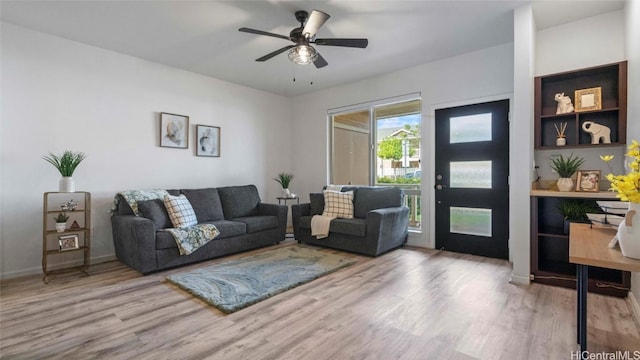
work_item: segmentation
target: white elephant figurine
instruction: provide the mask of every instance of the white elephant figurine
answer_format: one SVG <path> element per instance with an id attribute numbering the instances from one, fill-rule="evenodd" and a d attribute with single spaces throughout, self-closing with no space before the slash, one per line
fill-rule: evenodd
<path id="1" fill-rule="evenodd" d="M 591 144 L 599 144 L 601 138 L 603 144 L 610 144 L 611 142 L 610 135 L 612 130 L 608 127 L 591 121 L 585 121 L 582 126 L 582 129 L 586 132 L 591 134 L 592 139 Z"/>
<path id="2" fill-rule="evenodd" d="M 564 93 L 556 93 L 554 98 L 556 102 L 558 102 L 556 114 L 561 114 L 570 113 L 574 111 L 574 106 L 573 106 L 570 98 L 569 97 L 564 95 Z"/>

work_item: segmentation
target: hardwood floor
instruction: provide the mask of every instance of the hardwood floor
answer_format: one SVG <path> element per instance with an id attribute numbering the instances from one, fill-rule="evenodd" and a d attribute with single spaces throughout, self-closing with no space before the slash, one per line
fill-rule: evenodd
<path id="1" fill-rule="evenodd" d="M 72 273 L 57 278 L 46 285 L 36 276 L 2 282 L 0 289 L 0 358 L 6 359 L 383 359 L 571 359 L 571 352 L 577 351 L 576 338 L 575 290 L 533 284 L 527 287 L 508 284 L 511 267 L 506 261 L 424 249 L 404 248 L 376 258 L 352 255 L 360 261 L 354 265 L 229 315 L 224 314 L 165 281 L 166 275 L 258 252 L 264 249 L 143 277 L 119 262 L 111 262 L 93 266 L 88 277 Z M 589 348 L 591 352 L 640 351 L 640 326 L 635 324 L 625 300 L 594 294 L 589 294 Z M 298 246 L 290 240 L 278 246 Z"/>

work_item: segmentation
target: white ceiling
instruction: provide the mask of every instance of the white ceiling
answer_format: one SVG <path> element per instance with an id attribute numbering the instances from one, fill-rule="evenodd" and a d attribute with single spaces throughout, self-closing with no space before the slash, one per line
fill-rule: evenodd
<path id="1" fill-rule="evenodd" d="M 417 1 L 388 0 L 384 1 L 341 0 L 307 1 L 262 0 L 258 1 L 15 1 L 1 0 L 0 13 L 2 21 L 106 49 L 281 95 L 294 96 L 362 79 L 488 47 L 513 41 L 513 9 L 532 2 L 523 0 Z M 254 62 L 257 58 L 289 44 L 288 40 L 239 32 L 238 28 L 247 27 L 285 35 L 299 25 L 294 16 L 295 10 L 322 10 L 332 16 L 318 32 L 317 38 L 346 37 L 367 37 L 370 45 L 365 49 L 359 49 L 325 46 L 315 46 L 330 65 L 321 69 L 290 63 L 285 52 L 266 62 Z M 540 29 L 624 8 L 624 0 L 533 0 L 536 23 Z"/>

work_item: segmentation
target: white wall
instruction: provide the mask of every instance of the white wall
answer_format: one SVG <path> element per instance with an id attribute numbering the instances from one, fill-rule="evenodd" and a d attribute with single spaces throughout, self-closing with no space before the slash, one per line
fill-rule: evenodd
<path id="1" fill-rule="evenodd" d="M 87 156 L 74 175 L 77 189 L 93 193 L 92 219 L 93 233 L 91 256 L 96 260 L 114 256 L 108 210 L 117 191 L 130 189 L 212 187 L 253 183 L 257 185 L 263 200 L 274 201 L 280 190 L 272 178 L 280 171 L 289 171 L 291 100 L 286 98 L 44 34 L 2 22 L 1 43 L 2 98 L 0 195 L 1 228 L 0 233 L 0 276 L 7 277 L 40 272 L 41 255 L 42 193 L 57 190 L 60 173 L 40 158 L 49 152 L 60 153 L 66 149 L 85 152 Z M 169 112 L 190 116 L 189 149 L 159 148 L 158 112 Z M 194 124 L 221 126 L 221 158 L 195 157 Z"/>
<path id="2" fill-rule="evenodd" d="M 327 110 L 334 108 L 376 100 L 412 93 L 422 93 L 423 149 L 431 149 L 433 142 L 433 133 L 427 133 L 432 127 L 434 109 L 444 104 L 467 102 L 472 100 L 511 93 L 513 86 L 513 44 L 504 44 L 440 61 L 434 62 L 354 83 L 294 98 L 292 134 L 293 144 L 292 170 L 298 175 L 295 192 L 306 198 L 310 192 L 317 192 L 327 183 L 328 171 L 325 165 L 328 161 L 327 147 L 329 135 L 327 117 Z M 423 173 L 422 201 L 423 219 L 429 219 L 431 213 L 432 183 L 432 154 L 425 150 L 422 155 L 422 169 L 430 169 Z M 423 221 L 423 237 L 413 244 L 433 247 L 433 239 L 429 238 L 431 233 L 431 224 L 427 221 Z M 315 141 L 308 141 L 311 136 Z"/>
<path id="3" fill-rule="evenodd" d="M 625 25 L 626 29 L 625 48 L 629 65 L 628 78 L 628 126 L 627 130 L 628 134 L 627 141 L 629 143 L 633 139 L 640 141 L 640 100 L 640 66 L 640 20 L 640 1 L 627 0 L 625 4 L 626 20 Z M 632 273 L 631 285 L 633 294 L 636 300 L 636 304 L 640 303 L 640 273 Z M 637 316 L 640 317 L 640 308 L 636 308 Z"/>

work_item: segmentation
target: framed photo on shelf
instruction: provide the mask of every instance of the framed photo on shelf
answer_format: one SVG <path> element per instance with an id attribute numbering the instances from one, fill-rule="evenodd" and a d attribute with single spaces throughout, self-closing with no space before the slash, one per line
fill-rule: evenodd
<path id="1" fill-rule="evenodd" d="M 65 251 L 70 250 L 79 249 L 79 242 L 78 235 L 68 235 L 64 236 L 60 236 L 58 237 L 59 247 L 59 251 Z"/>
<path id="2" fill-rule="evenodd" d="M 189 116 L 166 113 L 160 113 L 160 146 L 163 147 L 188 149 L 188 144 Z"/>
<path id="3" fill-rule="evenodd" d="M 196 125 L 196 156 L 215 157 L 220 157 L 220 127 L 201 125 Z"/>
<path id="4" fill-rule="evenodd" d="M 602 106 L 601 99 L 601 87 L 596 87 L 592 88 L 582 89 L 575 91 L 575 103 L 576 101 L 575 110 L 577 112 L 584 111 L 601 110 Z"/>
<path id="5" fill-rule="evenodd" d="M 601 174 L 601 170 L 579 170 L 577 172 L 576 191 L 589 192 L 599 192 L 599 183 Z"/>

